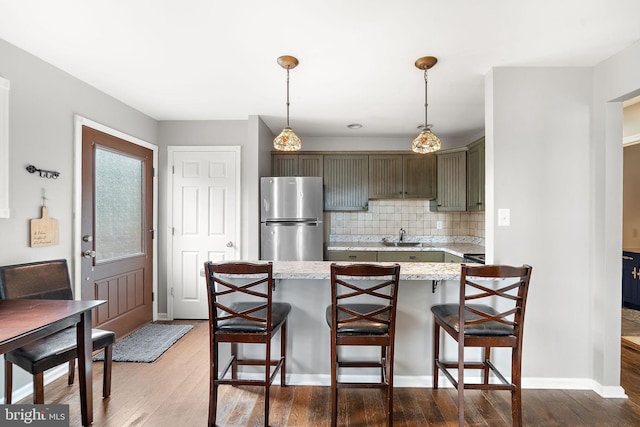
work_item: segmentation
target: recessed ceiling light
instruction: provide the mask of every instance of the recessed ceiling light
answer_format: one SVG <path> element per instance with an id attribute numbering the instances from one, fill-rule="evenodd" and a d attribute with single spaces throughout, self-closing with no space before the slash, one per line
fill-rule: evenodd
<path id="1" fill-rule="evenodd" d="M 359 129 L 363 127 L 363 125 L 358 123 L 353 123 L 346 126 L 350 129 Z"/>

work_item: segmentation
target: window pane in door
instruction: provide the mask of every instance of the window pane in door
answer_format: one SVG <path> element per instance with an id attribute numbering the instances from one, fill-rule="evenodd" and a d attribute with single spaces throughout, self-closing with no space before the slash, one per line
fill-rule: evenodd
<path id="1" fill-rule="evenodd" d="M 95 195 L 96 199 L 95 224 L 95 236 L 96 262 L 101 262 L 133 255 L 137 255 L 143 252 L 143 232 L 142 185 L 143 161 L 105 149 L 95 148 Z"/>

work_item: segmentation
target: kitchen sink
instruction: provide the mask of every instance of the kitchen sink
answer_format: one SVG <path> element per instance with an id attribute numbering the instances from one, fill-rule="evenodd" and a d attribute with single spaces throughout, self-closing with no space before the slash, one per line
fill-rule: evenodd
<path id="1" fill-rule="evenodd" d="M 400 241 L 382 241 L 383 246 L 400 247 L 414 247 L 421 246 L 421 242 Z"/>

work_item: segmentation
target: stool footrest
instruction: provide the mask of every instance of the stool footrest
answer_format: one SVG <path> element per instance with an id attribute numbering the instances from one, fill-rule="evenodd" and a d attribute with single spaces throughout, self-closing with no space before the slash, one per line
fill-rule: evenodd
<path id="1" fill-rule="evenodd" d="M 487 384 L 483 383 L 479 384 L 465 384 L 464 389 L 485 389 L 489 388 L 499 390 L 510 390 L 515 387 L 511 382 L 507 380 L 492 362 L 488 360 L 484 362 L 464 362 L 464 369 L 472 369 L 483 370 L 488 367 L 492 373 L 501 381 L 501 384 Z M 449 369 L 457 369 L 459 366 L 457 362 L 436 360 L 435 362 L 439 368 L 447 378 L 454 386 L 456 389 L 458 386 L 458 382 L 449 371 Z"/>

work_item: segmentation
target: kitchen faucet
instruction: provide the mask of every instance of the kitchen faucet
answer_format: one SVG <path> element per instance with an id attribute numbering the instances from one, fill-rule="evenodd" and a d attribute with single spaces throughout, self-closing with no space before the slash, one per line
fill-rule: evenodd
<path id="1" fill-rule="evenodd" d="M 404 235 L 405 237 L 406 231 L 402 228 L 400 228 L 399 233 L 399 240 L 401 243 L 404 239 Z"/>

